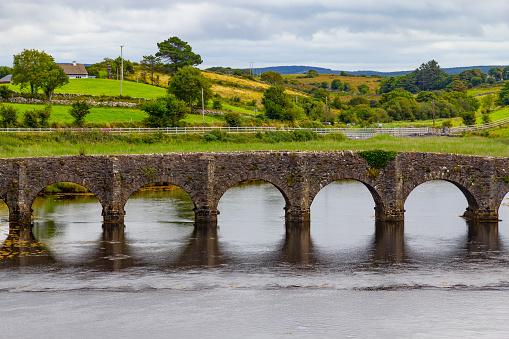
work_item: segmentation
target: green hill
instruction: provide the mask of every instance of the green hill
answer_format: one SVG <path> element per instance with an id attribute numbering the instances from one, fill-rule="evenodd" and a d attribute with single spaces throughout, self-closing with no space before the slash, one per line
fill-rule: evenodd
<path id="1" fill-rule="evenodd" d="M 120 81 L 107 79 L 98 79 L 90 78 L 88 79 L 71 79 L 68 84 L 56 89 L 54 93 L 62 93 L 88 95 L 120 96 Z M 137 98 L 153 99 L 162 96 L 166 95 L 166 89 L 150 85 L 128 81 L 122 81 L 122 95 Z M 20 91 L 19 86 L 10 85 L 10 88 L 16 91 Z"/>

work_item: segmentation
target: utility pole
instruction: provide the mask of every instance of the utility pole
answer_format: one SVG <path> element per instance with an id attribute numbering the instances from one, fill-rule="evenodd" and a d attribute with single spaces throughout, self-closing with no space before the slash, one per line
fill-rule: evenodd
<path id="1" fill-rule="evenodd" d="M 327 127 L 327 119 L 328 103 L 328 99 L 326 95 L 326 100 L 325 115 L 325 124 Z"/>
<path id="2" fill-rule="evenodd" d="M 205 122 L 204 115 L 205 115 L 204 108 L 204 91 L 202 87 L 201 91 L 202 103 L 202 111 L 203 123 Z"/>
<path id="3" fill-rule="evenodd" d="M 120 84 L 120 96 L 122 96 L 122 90 L 123 74 L 123 45 L 120 46 L 121 50 L 121 67 Z"/>
<path id="4" fill-rule="evenodd" d="M 250 75 L 254 76 L 253 69 L 254 62 L 249 62 L 250 66 Z"/>
<path id="5" fill-rule="evenodd" d="M 433 104 L 433 111 L 432 109 L 433 115 L 433 128 L 435 128 L 435 101 L 434 99 L 432 100 Z"/>

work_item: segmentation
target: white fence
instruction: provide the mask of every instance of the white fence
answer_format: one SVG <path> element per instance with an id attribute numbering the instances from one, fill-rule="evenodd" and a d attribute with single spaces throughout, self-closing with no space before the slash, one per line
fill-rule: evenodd
<path id="1" fill-rule="evenodd" d="M 178 127 L 156 128 L 51 128 L 0 128 L 0 133 L 39 133 L 64 131 L 77 132 L 101 132 L 111 134 L 145 134 L 152 133 L 175 134 L 189 134 L 193 133 L 202 134 L 215 130 L 222 131 L 228 133 L 252 133 L 272 131 L 287 131 L 305 130 L 312 131 L 318 134 L 322 134 L 340 133 L 345 135 L 350 139 L 368 139 L 376 135 L 388 135 L 402 137 L 429 136 L 434 135 L 442 135 L 490 129 L 509 124 L 509 117 L 501 120 L 479 125 L 445 128 L 419 127 L 417 128 L 288 128 L 266 127 L 256 127 L 252 126 L 246 127 Z"/>

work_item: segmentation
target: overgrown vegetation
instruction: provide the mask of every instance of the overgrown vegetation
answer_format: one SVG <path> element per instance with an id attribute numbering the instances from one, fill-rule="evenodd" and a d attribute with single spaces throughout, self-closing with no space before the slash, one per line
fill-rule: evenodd
<path id="1" fill-rule="evenodd" d="M 358 155 L 367 161 L 371 168 L 377 169 L 381 169 L 385 168 L 389 161 L 391 161 L 395 159 L 397 155 L 396 151 L 372 150 L 367 151 L 362 151 L 358 152 Z"/>

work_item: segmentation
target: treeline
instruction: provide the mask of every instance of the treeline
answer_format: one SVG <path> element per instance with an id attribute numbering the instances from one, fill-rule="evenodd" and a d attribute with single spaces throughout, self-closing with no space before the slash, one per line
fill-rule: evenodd
<path id="1" fill-rule="evenodd" d="M 461 92 L 471 88 L 479 86 L 486 83 L 491 85 L 497 81 L 509 80 L 509 66 L 503 68 L 499 67 L 495 67 L 491 69 L 486 73 L 478 69 L 465 70 L 458 74 L 450 75 L 441 68 L 435 60 L 430 61 L 422 64 L 419 68 L 408 74 L 396 77 L 392 76 L 381 81 L 379 89 L 380 94 L 387 93 L 397 89 L 402 89 L 415 94 L 421 91 L 442 90 L 456 91 Z"/>

